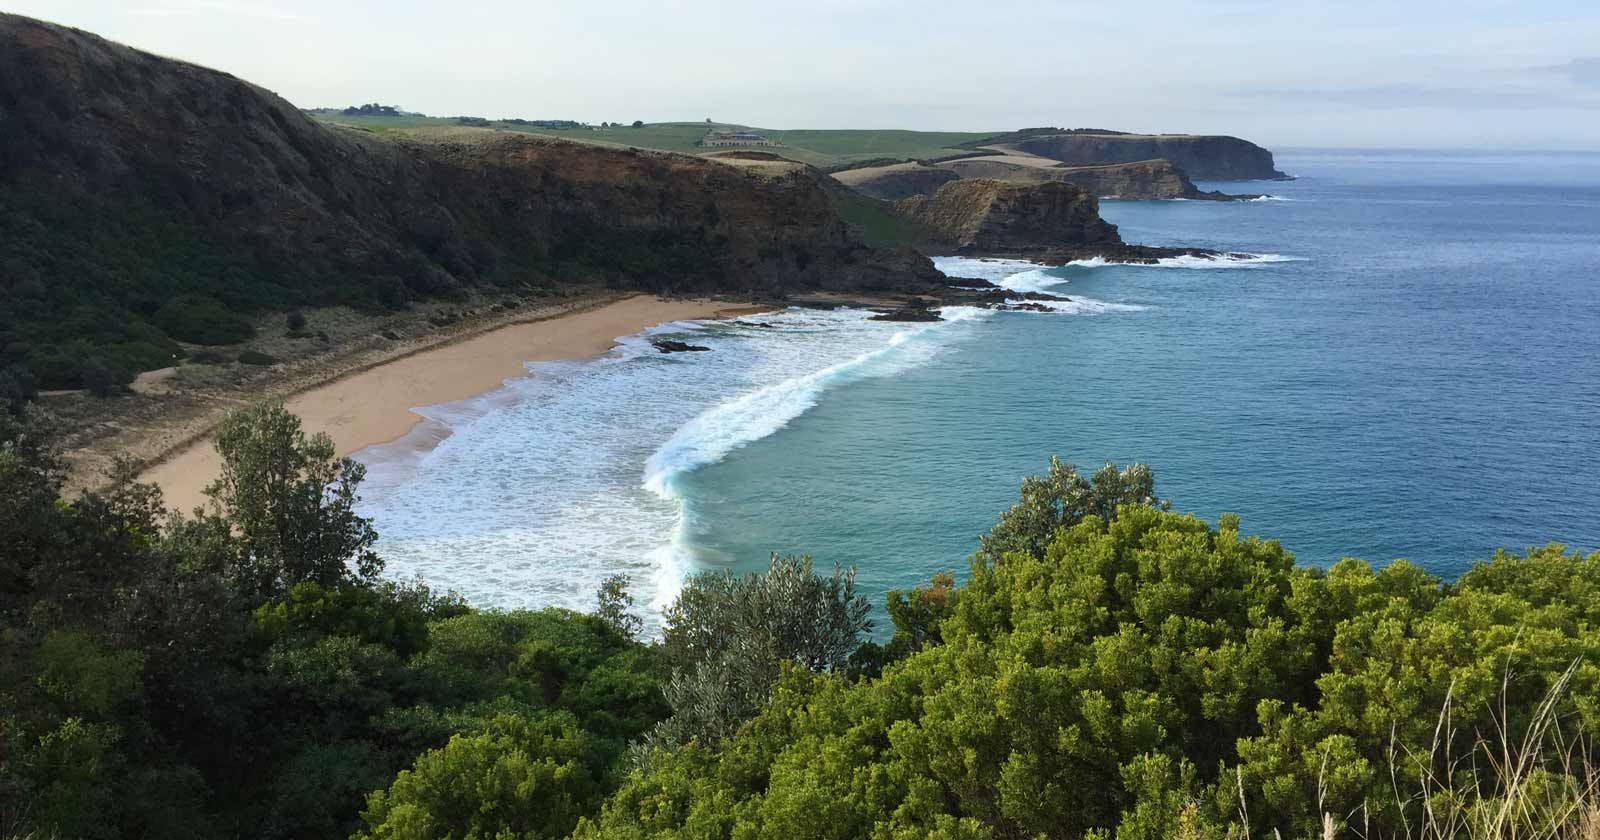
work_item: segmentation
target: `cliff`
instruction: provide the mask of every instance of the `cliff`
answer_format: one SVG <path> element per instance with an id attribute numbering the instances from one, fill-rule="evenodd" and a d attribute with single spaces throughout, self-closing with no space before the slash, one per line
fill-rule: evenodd
<path id="1" fill-rule="evenodd" d="M 935 234 L 949 249 L 959 253 L 1015 254 L 1102 247 L 1117 249 L 1123 245 L 1115 227 L 1099 217 L 1097 196 L 1079 186 L 1057 182 L 1028 185 L 1008 184 L 990 179 L 957 180 L 940 187 L 932 196 L 916 196 L 898 202 L 895 212 Z"/>
<path id="2" fill-rule="evenodd" d="M 1082 165 L 1120 163 L 1166 159 L 1193 178 L 1203 180 L 1284 180 L 1290 177 L 1276 169 L 1271 152 L 1250 142 L 1229 136 L 1095 134 L 1073 133 L 1025 137 L 1003 147 L 1071 164 Z"/>
<path id="3" fill-rule="evenodd" d="M 681 155 L 609 148 L 466 128 L 399 140 L 315 123 L 279 96 L 224 73 L 136 51 L 83 32 L 12 15 L 0 15 L 0 238 L 6 243 L 0 301 L 0 368 L 24 367 L 45 387 L 77 387 L 89 359 L 125 378 L 137 369 L 163 366 L 205 327 L 188 316 L 335 304 L 391 309 L 473 287 L 536 293 L 580 285 L 673 292 L 723 292 L 770 298 L 812 289 L 915 290 L 937 280 L 937 271 L 920 255 L 869 248 L 838 218 L 820 173 L 805 167 L 773 171 Z M 181 296 L 186 308 L 174 315 L 168 306 Z"/>

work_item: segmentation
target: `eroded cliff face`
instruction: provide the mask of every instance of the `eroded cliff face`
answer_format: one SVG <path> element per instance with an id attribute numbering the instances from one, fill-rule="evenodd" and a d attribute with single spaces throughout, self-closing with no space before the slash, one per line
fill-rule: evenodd
<path id="1" fill-rule="evenodd" d="M 1100 198 L 1139 199 L 1233 200 L 1254 197 L 1229 195 L 1214 191 L 1203 191 L 1196 187 L 1183 171 L 1166 160 L 1141 161 L 1132 163 L 1091 166 L 1067 166 L 1045 167 L 1021 165 L 993 159 L 978 158 L 944 162 L 938 165 L 965 178 L 987 178 L 1013 183 L 1040 183 L 1058 181 L 1082 186 Z"/>
<path id="2" fill-rule="evenodd" d="M 1117 249 L 1123 246 L 1115 226 L 1099 217 L 1097 196 L 1080 186 L 1059 182 L 1024 185 L 985 179 L 965 179 L 942 185 L 932 196 L 917 196 L 896 203 L 896 212 L 926 229 L 939 238 L 953 253 L 1024 254 L 1098 248 Z"/>
<path id="3" fill-rule="evenodd" d="M 0 15 L 0 233 L 7 245 L 8 286 L 0 287 L 0 308 L 31 321 L 61 317 L 83 303 L 138 318 L 174 294 L 205 294 L 237 309 L 339 303 L 395 306 L 470 283 L 547 289 L 575 283 L 682 292 L 736 292 L 778 297 L 798 288 L 914 289 L 938 276 L 926 258 L 863 246 L 835 215 L 820 174 L 807 168 L 769 172 L 686 156 L 606 148 L 482 130 L 463 130 L 399 139 L 319 125 L 273 93 L 220 72 L 143 53 L 79 31 L 11 15 Z M 13 328 L 0 316 L 0 336 Z M 56 339 L 34 330 L 35 342 Z"/>
<path id="4" fill-rule="evenodd" d="M 1189 177 L 1204 180 L 1284 180 L 1290 177 L 1277 170 L 1271 152 L 1250 142 L 1229 136 L 1084 134 L 1061 134 L 1027 137 L 1008 146 L 1016 150 L 1076 165 L 1123 163 L 1164 159 L 1183 170 Z"/>
<path id="5" fill-rule="evenodd" d="M 1058 182 L 1079 185 L 1101 198 L 1144 200 L 1186 199 L 1191 200 L 1236 200 L 1256 197 L 1252 195 L 1231 195 L 1216 191 L 1201 191 L 1183 171 L 1166 160 L 1088 166 L 1040 165 L 1041 158 L 1020 157 L 1014 154 L 952 160 L 929 165 L 915 162 L 837 172 L 832 177 L 863 195 L 883 200 L 895 201 L 919 195 L 930 196 L 945 184 L 958 179 L 986 179 L 1025 185 Z"/>

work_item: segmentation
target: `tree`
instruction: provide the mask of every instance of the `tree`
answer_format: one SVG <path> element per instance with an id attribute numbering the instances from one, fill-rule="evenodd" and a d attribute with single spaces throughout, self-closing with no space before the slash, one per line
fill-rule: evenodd
<path id="1" fill-rule="evenodd" d="M 641 618 L 632 612 L 635 600 L 628 590 L 630 580 L 627 575 L 611 575 L 603 580 L 597 597 L 598 602 L 596 614 L 600 619 L 629 639 L 636 639 L 644 627 Z"/>
<path id="2" fill-rule="evenodd" d="M 14 415 L 21 415 L 24 408 L 36 395 L 37 381 L 26 367 L 19 365 L 12 365 L 0 369 L 0 411 Z"/>
<path id="3" fill-rule="evenodd" d="M 112 397 L 123 393 L 123 377 L 119 377 L 103 359 L 93 357 L 84 361 L 81 371 L 82 384 L 85 390 L 96 397 Z"/>
<path id="4" fill-rule="evenodd" d="M 206 489 L 214 514 L 225 518 L 236 532 L 237 571 L 244 589 L 263 598 L 286 594 L 292 586 L 307 581 L 329 588 L 344 582 L 371 582 L 382 569 L 382 561 L 370 550 L 377 537 L 370 521 L 353 511 L 366 467 L 348 458 L 336 457 L 331 439 L 323 432 L 307 439 L 297 418 L 279 402 L 268 402 L 232 412 L 217 429 L 216 447 L 223 460 L 221 477 Z"/>
<path id="5" fill-rule="evenodd" d="M 768 572 L 735 577 L 731 572 L 703 573 L 691 579 L 666 614 L 662 645 L 675 671 L 664 692 L 675 713 L 656 733 L 657 744 L 681 743 L 695 737 L 711 743 L 726 737 L 760 709 L 786 665 L 821 672 L 843 668 L 872 624 L 868 616 L 871 605 L 854 591 L 854 570 L 836 569 L 830 577 L 814 573 L 810 556 L 782 557 L 772 555 Z"/>
<path id="6" fill-rule="evenodd" d="M 1120 471 L 1108 461 L 1091 479 L 1084 479 L 1075 466 L 1051 456 L 1049 469 L 1044 476 L 1030 476 L 1023 480 L 1020 501 L 1005 513 L 989 535 L 980 538 L 980 557 L 993 563 L 1014 550 L 1035 556 L 1041 555 L 1059 529 L 1073 526 L 1092 514 L 1109 521 L 1121 505 L 1129 504 L 1169 508 L 1171 503 L 1154 496 L 1154 475 L 1147 465 L 1132 464 Z"/>
<path id="7" fill-rule="evenodd" d="M 641 120 L 636 120 L 631 124 L 633 128 L 641 128 L 644 126 L 644 122 Z"/>

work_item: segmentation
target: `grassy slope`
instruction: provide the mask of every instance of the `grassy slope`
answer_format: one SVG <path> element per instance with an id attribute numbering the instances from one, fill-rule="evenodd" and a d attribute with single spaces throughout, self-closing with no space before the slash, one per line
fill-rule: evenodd
<path id="1" fill-rule="evenodd" d="M 926 132 L 903 130 L 784 130 L 754 129 L 785 144 L 782 148 L 761 149 L 825 169 L 855 162 L 886 158 L 910 159 L 943 156 L 961 152 L 957 145 L 991 136 L 984 132 Z M 652 123 L 636 129 L 628 126 L 599 129 L 553 130 L 495 122 L 490 127 L 574 140 L 693 154 L 714 151 L 695 146 L 711 125 L 702 122 Z M 456 126 L 454 118 L 422 117 L 349 117 L 338 114 L 315 114 L 315 119 L 382 132 L 432 126 Z M 720 128 L 745 128 L 728 124 L 715 124 Z"/>

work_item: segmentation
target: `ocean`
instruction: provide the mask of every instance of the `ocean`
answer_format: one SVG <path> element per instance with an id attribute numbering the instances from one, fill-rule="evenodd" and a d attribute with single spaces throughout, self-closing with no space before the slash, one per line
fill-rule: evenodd
<path id="1" fill-rule="evenodd" d="M 1274 198 L 1248 202 L 1102 201 L 1102 214 L 1132 243 L 1209 247 L 1253 256 L 1228 261 L 1169 260 L 1155 267 L 1087 263 L 1049 269 L 1015 261 L 937 260 L 945 273 L 1072 297 L 1050 314 L 947 308 L 943 323 L 872 323 L 864 312 L 790 310 L 725 322 L 664 325 L 593 361 L 530 365 L 531 376 L 478 399 L 423 409 L 427 421 L 409 438 L 357 454 L 371 469 L 361 512 L 374 516 L 390 574 L 458 591 L 477 606 L 591 608 L 602 577 L 627 573 L 652 623 L 688 575 L 706 569 L 762 570 L 771 552 L 811 554 L 820 568 L 856 567 L 859 587 L 880 607 L 885 590 L 910 587 L 947 568 L 962 576 L 979 537 L 1014 500 L 1022 477 L 1045 470 L 1052 453 L 1090 472 L 1106 461 L 1149 463 L 1173 508 L 1213 521 L 1222 511 L 1240 514 L 1244 532 L 1280 540 L 1302 563 L 1323 566 L 1351 556 L 1381 564 L 1404 557 L 1447 579 L 1496 551 L 1556 541 L 1590 552 L 1600 545 L 1600 155 L 1297 151 L 1277 155 L 1296 182 L 1201 184 L 1204 189 L 1270 192 Z M 658 334 L 684 338 L 713 352 L 660 355 L 647 341 Z"/>

